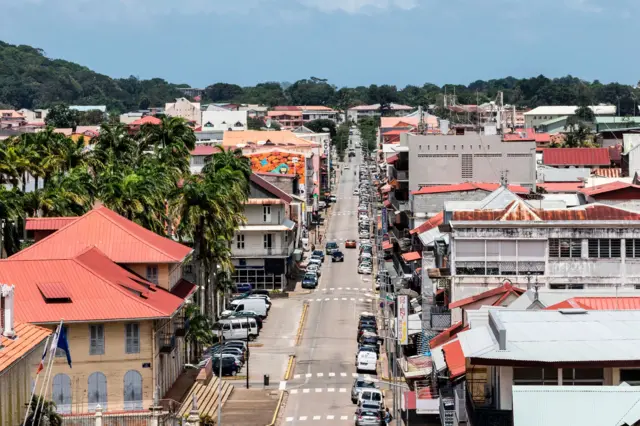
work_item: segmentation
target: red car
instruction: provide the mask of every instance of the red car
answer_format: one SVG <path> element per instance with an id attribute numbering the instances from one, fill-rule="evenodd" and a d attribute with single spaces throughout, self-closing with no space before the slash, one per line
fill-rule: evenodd
<path id="1" fill-rule="evenodd" d="M 345 248 L 356 248 L 357 245 L 356 240 L 349 239 L 351 240 L 345 240 Z"/>

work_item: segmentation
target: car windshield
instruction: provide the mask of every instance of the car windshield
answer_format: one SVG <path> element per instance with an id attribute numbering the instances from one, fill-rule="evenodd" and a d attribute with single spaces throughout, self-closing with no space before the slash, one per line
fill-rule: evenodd
<path id="1" fill-rule="evenodd" d="M 377 412 L 370 409 L 368 410 L 362 410 L 360 414 L 361 416 L 372 417 L 376 417 L 376 418 L 380 415 Z"/>
<path id="2" fill-rule="evenodd" d="M 329 242 L 326 244 L 326 248 L 336 248 L 338 247 L 336 242 Z"/>
<path id="3" fill-rule="evenodd" d="M 374 383 L 370 381 L 362 380 L 358 380 L 356 384 L 356 387 L 359 388 L 375 388 L 375 383 Z"/>
<path id="4" fill-rule="evenodd" d="M 304 278 L 306 280 L 315 280 L 316 276 L 315 274 L 306 274 Z"/>
<path id="5" fill-rule="evenodd" d="M 307 270 L 315 271 L 315 270 L 319 269 L 319 265 L 318 265 L 314 263 L 313 264 L 309 264 L 307 268 Z"/>
<path id="6" fill-rule="evenodd" d="M 312 254 L 312 256 L 316 256 L 321 257 L 323 256 L 323 252 L 319 250 L 314 250 Z"/>

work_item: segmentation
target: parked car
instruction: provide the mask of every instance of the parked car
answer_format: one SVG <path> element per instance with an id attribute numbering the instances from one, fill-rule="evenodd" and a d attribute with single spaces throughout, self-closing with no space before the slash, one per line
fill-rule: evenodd
<path id="1" fill-rule="evenodd" d="M 222 318 L 246 318 L 244 317 L 254 318 L 257 323 L 259 332 L 263 326 L 263 320 L 257 312 L 245 310 L 246 311 L 242 311 L 234 312 L 224 311 L 221 315 Z"/>
<path id="2" fill-rule="evenodd" d="M 376 383 L 370 380 L 367 380 L 363 378 L 356 378 L 352 386 L 351 393 L 351 397 L 352 403 L 356 404 L 360 393 L 361 392 L 366 389 L 377 388 Z"/>
<path id="3" fill-rule="evenodd" d="M 324 262 L 325 258 L 325 253 L 321 250 L 314 250 L 311 255 L 311 259 L 312 258 L 316 257 L 321 259 L 322 262 Z"/>
<path id="4" fill-rule="evenodd" d="M 237 283 L 235 286 L 235 292 L 237 293 L 241 293 L 250 292 L 252 289 L 252 285 L 249 283 Z"/>
<path id="5" fill-rule="evenodd" d="M 344 254 L 340 251 L 334 251 L 332 254 L 332 262 L 344 262 Z"/>
<path id="6" fill-rule="evenodd" d="M 318 278 L 317 274 L 311 272 L 307 272 L 304 276 L 301 285 L 302 288 L 307 288 L 314 289 L 317 287 L 318 283 Z"/>
<path id="7" fill-rule="evenodd" d="M 377 374 L 377 362 L 378 358 L 376 352 L 364 351 L 359 351 L 357 358 L 357 364 L 356 366 L 357 372 L 365 371 L 370 373 Z"/>
<path id="8" fill-rule="evenodd" d="M 309 273 L 307 272 L 312 272 L 316 274 L 319 278 L 321 275 L 320 267 L 318 264 L 314 263 L 307 265 L 306 272 Z"/>
<path id="9" fill-rule="evenodd" d="M 384 397 L 383 392 L 379 389 L 365 389 L 359 393 L 357 402 L 358 406 L 369 403 L 374 403 L 372 404 L 380 403 L 380 408 L 384 410 Z"/>
<path id="10" fill-rule="evenodd" d="M 334 250 L 335 251 L 339 250 L 338 244 L 334 241 L 328 241 L 325 246 L 325 250 L 326 254 L 332 254 Z"/>
<path id="11" fill-rule="evenodd" d="M 356 240 L 352 239 L 350 239 L 345 241 L 345 248 L 355 248 L 357 247 Z"/>
<path id="12" fill-rule="evenodd" d="M 220 361 L 220 358 L 214 358 L 212 361 L 212 370 L 215 375 L 220 375 L 220 362 L 222 362 L 222 376 L 233 376 L 237 375 L 238 371 L 240 370 L 240 366 L 238 366 L 232 358 L 222 358 Z"/>
<path id="13" fill-rule="evenodd" d="M 363 406 L 358 408 L 355 413 L 356 417 L 355 424 L 357 426 L 379 426 L 384 424 L 384 419 L 383 410 L 380 409 L 379 404 L 363 404 Z"/>
<path id="14" fill-rule="evenodd" d="M 317 264 L 320 268 L 322 264 L 322 259 L 318 257 L 311 257 L 306 265 Z"/>
<path id="15" fill-rule="evenodd" d="M 352 194 L 355 195 L 359 195 L 359 191 L 358 189 L 354 189 Z"/>
<path id="16" fill-rule="evenodd" d="M 269 307 L 266 300 L 259 298 L 246 298 L 233 300 L 229 303 L 229 309 L 224 311 L 222 313 L 223 316 L 231 316 L 236 314 L 240 312 L 249 311 L 253 312 L 264 318 L 267 316 Z"/>
<path id="17" fill-rule="evenodd" d="M 370 263 L 364 262 L 366 263 L 361 263 L 358 267 L 358 273 L 361 274 L 370 275 L 372 272 L 372 267 Z"/>

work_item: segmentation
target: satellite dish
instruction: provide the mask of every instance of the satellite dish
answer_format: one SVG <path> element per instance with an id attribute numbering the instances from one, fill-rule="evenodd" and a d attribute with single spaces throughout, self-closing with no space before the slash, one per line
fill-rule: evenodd
<path id="1" fill-rule="evenodd" d="M 269 128 L 271 128 L 272 123 L 271 119 L 267 119 L 266 123 L 266 127 Z"/>

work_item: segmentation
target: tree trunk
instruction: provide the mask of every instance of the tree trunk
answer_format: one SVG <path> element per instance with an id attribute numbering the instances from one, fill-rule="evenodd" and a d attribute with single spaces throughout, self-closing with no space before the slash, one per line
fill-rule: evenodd
<path id="1" fill-rule="evenodd" d="M 212 259 L 209 278 L 210 284 L 212 303 L 212 308 L 214 319 L 217 319 L 219 315 L 218 306 L 218 302 L 217 295 L 218 297 L 216 274 L 216 264 L 215 259 Z"/>
<path id="2" fill-rule="evenodd" d="M 196 226 L 194 234 L 194 257 L 195 283 L 198 289 L 196 296 L 200 306 L 200 312 L 204 315 L 206 315 L 205 306 L 204 293 L 201 289 L 203 284 L 202 275 L 203 258 L 202 254 L 203 248 L 202 239 L 204 224 L 204 216 L 202 216 L 198 219 L 198 223 Z"/>

